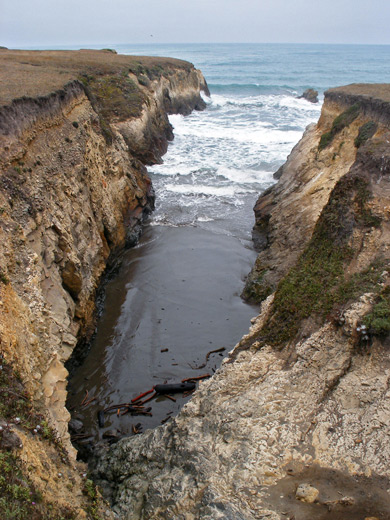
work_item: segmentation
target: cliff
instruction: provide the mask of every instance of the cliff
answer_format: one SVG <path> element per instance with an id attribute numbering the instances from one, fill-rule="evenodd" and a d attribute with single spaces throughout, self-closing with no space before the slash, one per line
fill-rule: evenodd
<path id="1" fill-rule="evenodd" d="M 187 113 L 205 106 L 199 91 L 209 92 L 203 76 L 191 64 L 179 60 L 122 56 L 109 51 L 16 51 L 0 50 L 0 237 L 0 334 L 1 364 L 0 447 L 14 447 L 18 455 L 8 454 L 0 463 L 0 472 L 4 475 L 14 465 L 20 474 L 12 476 L 43 496 L 43 504 L 21 499 L 26 515 L 53 508 L 53 517 L 83 518 L 86 501 L 97 498 L 92 483 L 81 478 L 75 466 L 75 452 L 69 440 L 68 427 L 69 414 L 65 407 L 67 371 L 64 367 L 78 341 L 93 331 L 96 290 L 107 265 L 120 249 L 136 242 L 144 216 L 152 210 L 154 202 L 153 190 L 144 165 L 159 162 L 173 136 L 167 115 L 171 113 Z"/>
<path id="2" fill-rule="evenodd" d="M 390 517 L 389 427 L 390 423 L 390 362 L 389 358 L 390 308 L 390 170 L 389 85 L 352 85 L 327 91 L 319 124 L 310 126 L 278 174 L 279 182 L 259 198 L 255 208 L 256 219 L 255 234 L 260 252 L 244 294 L 261 302 L 261 314 L 254 319 L 250 332 L 242 339 L 212 378 L 203 383 L 178 416 L 163 426 L 136 437 L 121 440 L 107 451 L 102 450 L 94 472 L 120 518 L 132 519 L 199 518 L 252 520 L 257 519 L 342 520 L 386 519 Z"/>

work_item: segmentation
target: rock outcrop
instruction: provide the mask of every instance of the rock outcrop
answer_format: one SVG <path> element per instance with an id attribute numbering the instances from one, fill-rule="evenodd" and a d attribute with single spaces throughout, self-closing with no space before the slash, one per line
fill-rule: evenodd
<path id="1" fill-rule="evenodd" d="M 144 216 L 152 210 L 154 202 L 153 190 L 144 165 L 159 162 L 173 136 L 168 113 L 187 113 L 205 106 L 200 91 L 208 92 L 204 77 L 191 64 L 179 60 L 122 56 L 102 51 L 25 52 L 3 50 L 0 55 L 1 68 L 0 119 L 0 237 L 0 346 L 3 362 L 20 374 L 20 382 L 31 397 L 34 407 L 44 415 L 53 434 L 64 447 L 64 460 L 74 464 L 75 452 L 69 440 L 68 428 L 69 414 L 65 407 L 67 374 L 64 364 L 71 354 L 79 338 L 87 336 L 93 329 L 96 290 L 108 262 L 120 249 L 135 242 Z M 45 480 L 42 464 L 48 465 L 47 475 L 62 463 L 60 457 L 53 467 L 31 453 L 46 451 L 39 446 L 43 439 L 32 432 L 30 424 L 22 433 L 27 439 L 21 454 L 37 474 Z M 63 484 L 65 499 L 50 480 L 53 493 L 70 505 L 74 493 Z M 0 409 L 0 416 L 8 411 Z"/>
<path id="2" fill-rule="evenodd" d="M 389 438 L 390 416 L 390 274 L 390 118 L 390 85 L 354 85 L 327 91 L 319 124 L 309 127 L 281 170 L 280 182 L 261 196 L 255 207 L 258 244 L 262 249 L 246 289 L 246 295 L 262 302 L 260 313 L 247 336 L 242 339 L 212 378 L 200 384 L 199 389 L 178 415 L 165 425 L 142 435 L 124 439 L 108 450 L 102 450 L 94 474 L 121 519 L 191 519 L 202 518 L 242 520 L 295 518 L 301 520 L 390 518 L 390 447 Z"/>
<path id="3" fill-rule="evenodd" d="M 300 97 L 299 95 L 299 98 L 303 98 L 312 103 L 318 103 L 318 91 L 315 90 L 311 88 L 307 89 L 306 89 Z"/>

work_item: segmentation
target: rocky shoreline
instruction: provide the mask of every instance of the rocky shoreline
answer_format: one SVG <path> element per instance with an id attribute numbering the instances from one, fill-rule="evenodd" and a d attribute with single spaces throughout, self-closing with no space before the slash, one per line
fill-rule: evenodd
<path id="1" fill-rule="evenodd" d="M 119 56 L 109 51 L 15 51 L 1 50 L 0 139 L 1 146 L 0 211 L 1 248 L 0 253 L 0 325 L 2 365 L 6 366 L 8 378 L 2 381 L 2 393 L 16 392 L 10 386 L 15 380 L 36 412 L 41 414 L 49 437 L 56 441 L 52 447 L 41 434 L 43 426 L 30 424 L 28 411 L 15 422 L 15 411 L 6 405 L 0 412 L 20 438 L 19 460 L 30 468 L 26 478 L 56 510 L 72 509 L 77 518 L 86 517 L 85 504 L 92 493 L 83 493 L 83 481 L 75 465 L 75 451 L 70 442 L 68 430 L 69 413 L 65 406 L 68 373 L 64 366 L 79 340 L 88 337 L 94 329 L 96 291 L 107 265 L 122 248 L 136 243 L 144 216 L 153 209 L 154 193 L 144 165 L 159 162 L 173 136 L 168 113 L 186 113 L 206 106 L 199 92 L 209 92 L 204 77 L 190 64 L 181 60 Z"/>
<path id="2" fill-rule="evenodd" d="M 246 296 L 261 302 L 261 311 L 248 334 L 238 344 L 214 376 L 199 384 L 199 389 L 178 415 L 163 426 L 142 435 L 122 440 L 108 450 L 102 450 L 93 473 L 119 517 L 129 519 L 186 519 L 203 518 L 260 519 L 387 519 L 390 514 L 389 434 L 390 404 L 389 321 L 390 299 L 389 166 L 388 85 L 355 85 L 327 91 L 319 124 L 310 126 L 281 169 L 279 182 L 260 197 L 255 208 L 258 243 L 261 250 L 245 291 Z"/>

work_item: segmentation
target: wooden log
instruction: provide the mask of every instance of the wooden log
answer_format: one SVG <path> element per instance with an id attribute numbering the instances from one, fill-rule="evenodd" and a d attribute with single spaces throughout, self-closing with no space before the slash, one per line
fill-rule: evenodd
<path id="1" fill-rule="evenodd" d="M 167 384 L 155 385 L 154 389 L 157 394 L 163 394 L 180 393 L 189 391 L 194 390 L 196 386 L 195 383 L 189 382 L 185 382 L 183 383 L 171 384 Z"/>
<path id="2" fill-rule="evenodd" d="M 141 394 L 135 398 L 131 400 L 131 403 L 135 403 L 137 401 L 141 399 L 147 395 L 153 392 L 154 390 L 154 386 L 153 388 Z"/>

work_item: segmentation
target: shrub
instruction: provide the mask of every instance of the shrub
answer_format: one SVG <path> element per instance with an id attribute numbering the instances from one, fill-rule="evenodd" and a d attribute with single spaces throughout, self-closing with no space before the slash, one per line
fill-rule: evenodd
<path id="1" fill-rule="evenodd" d="M 360 104 L 356 103 L 343 112 L 338 116 L 334 120 L 330 131 L 325 133 L 321 137 L 320 142 L 318 148 L 319 151 L 321 151 L 330 145 L 336 135 L 341 132 L 344 128 L 348 126 L 358 117 L 360 110 Z"/>
<path id="2" fill-rule="evenodd" d="M 355 138 L 354 143 L 356 148 L 358 148 L 374 135 L 376 132 L 378 127 L 376 123 L 373 121 L 369 121 L 361 126 L 359 129 L 358 136 Z"/>

